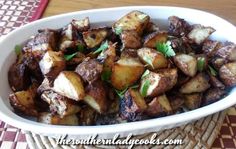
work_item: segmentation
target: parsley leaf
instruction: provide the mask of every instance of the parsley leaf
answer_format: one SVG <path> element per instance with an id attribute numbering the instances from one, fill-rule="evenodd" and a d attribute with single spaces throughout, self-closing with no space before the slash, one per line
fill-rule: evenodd
<path id="1" fill-rule="evenodd" d="M 95 54 L 96 54 L 101 52 L 107 49 L 108 47 L 108 42 L 107 41 L 101 45 L 97 50 L 92 53 Z"/>
<path id="2" fill-rule="evenodd" d="M 145 55 L 144 57 L 143 55 L 143 60 L 147 63 L 153 68 L 154 68 L 152 61 L 153 61 L 151 57 Z"/>
<path id="3" fill-rule="evenodd" d="M 158 42 L 156 45 L 157 50 L 167 57 L 175 56 L 175 52 L 171 46 L 171 42 L 169 41 L 165 42 L 167 43 L 162 42 Z"/>
<path id="4" fill-rule="evenodd" d="M 198 71 L 202 72 L 204 68 L 205 62 L 205 58 L 203 57 L 199 57 L 197 61 L 197 67 Z"/>
<path id="5" fill-rule="evenodd" d="M 217 71 L 212 67 L 209 65 L 208 66 L 208 67 L 210 71 L 211 75 L 216 76 L 217 75 Z"/>
<path id="6" fill-rule="evenodd" d="M 16 45 L 15 47 L 15 51 L 16 55 L 20 55 L 22 51 L 22 46 L 20 45 Z"/>
<path id="7" fill-rule="evenodd" d="M 109 80 L 112 73 L 110 70 L 106 70 L 108 71 L 103 71 L 103 74 L 102 72 L 101 77 L 102 81 L 108 81 Z"/>
<path id="8" fill-rule="evenodd" d="M 115 27 L 115 33 L 116 35 L 120 35 L 122 32 L 122 28 L 120 26 L 116 26 L 118 27 Z"/>
<path id="9" fill-rule="evenodd" d="M 151 72 L 147 69 L 143 74 L 141 78 L 143 78 L 149 74 Z"/>
<path id="10" fill-rule="evenodd" d="M 138 88 L 139 86 L 139 84 L 135 84 L 135 85 L 129 87 L 132 89 Z"/>
<path id="11" fill-rule="evenodd" d="M 77 50 L 81 52 L 85 51 L 84 50 L 84 46 L 82 44 L 78 44 L 77 46 Z"/>
<path id="12" fill-rule="evenodd" d="M 147 94 L 147 91 L 149 87 L 151 82 L 149 81 L 151 80 L 146 80 L 142 86 L 141 87 L 141 94 L 144 98 Z"/>
<path id="13" fill-rule="evenodd" d="M 68 61 L 72 59 L 73 57 L 77 55 L 77 52 L 74 53 L 69 55 L 64 55 L 65 60 Z"/>
<path id="14" fill-rule="evenodd" d="M 116 90 L 115 88 L 115 90 L 118 96 L 122 99 L 123 98 L 126 91 L 127 91 L 128 87 L 124 88 L 126 89 L 119 91 L 121 90 Z"/>

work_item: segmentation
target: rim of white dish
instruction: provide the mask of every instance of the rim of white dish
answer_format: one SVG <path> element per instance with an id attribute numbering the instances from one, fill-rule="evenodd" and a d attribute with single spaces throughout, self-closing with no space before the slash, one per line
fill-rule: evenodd
<path id="1" fill-rule="evenodd" d="M 2 120 L 9 124 L 19 128 L 37 133 L 41 133 L 48 134 L 48 133 L 58 135 L 66 133 L 70 135 L 86 135 L 91 133 L 100 134 L 104 134 L 116 132 L 123 132 L 142 129 L 146 129 L 161 126 L 175 124 L 196 119 L 206 116 L 225 109 L 235 104 L 236 102 L 235 100 L 233 100 L 236 96 L 236 87 L 231 92 L 231 94 L 223 99 L 207 106 L 202 107 L 188 112 L 172 115 L 164 117 L 156 118 L 134 122 L 130 122 L 118 124 L 110 125 L 88 126 L 72 126 L 50 125 L 41 123 L 29 120 L 19 116 L 14 113 L 15 112 L 9 113 L 12 115 L 7 115 L 0 110 L 0 116 Z M 9 34 L 2 38 L 1 43 L 5 41 L 7 37 L 18 32 L 23 28 L 26 28 L 45 21 L 62 17 L 70 16 L 71 15 L 80 13 L 81 14 L 85 14 L 89 12 L 93 12 L 94 13 L 104 11 L 132 10 L 139 9 L 175 9 L 180 10 L 193 11 L 196 13 L 208 15 L 209 17 L 213 17 L 219 19 L 230 27 L 235 30 L 235 26 L 223 19 L 213 14 L 203 11 L 190 8 L 177 7 L 163 6 L 129 6 L 125 7 L 106 8 L 85 10 L 63 14 L 58 15 L 45 18 L 41 19 L 25 25 L 9 33 Z M 214 108 L 212 107 L 221 107 L 219 108 Z M 207 110 L 207 113 L 204 112 Z"/>

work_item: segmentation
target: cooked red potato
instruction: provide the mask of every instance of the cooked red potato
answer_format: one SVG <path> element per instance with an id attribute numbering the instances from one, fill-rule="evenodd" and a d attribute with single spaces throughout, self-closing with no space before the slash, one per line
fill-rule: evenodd
<path id="1" fill-rule="evenodd" d="M 121 40 L 123 44 L 123 48 L 127 49 L 129 48 L 133 49 L 137 49 L 141 47 L 142 47 L 141 37 L 139 35 L 136 31 L 128 30 L 130 31 L 123 31 L 121 34 Z"/>
<path id="2" fill-rule="evenodd" d="M 85 90 L 86 90 L 86 96 L 84 97 L 84 101 L 90 106 L 98 112 L 101 113 L 105 113 L 107 110 L 108 104 L 107 106 L 108 102 L 107 100 L 106 91 L 104 85 L 102 81 L 95 81 L 97 82 L 93 82 L 93 83 L 88 85 Z"/>
<path id="3" fill-rule="evenodd" d="M 106 37 L 107 37 L 108 33 L 108 29 L 106 28 L 98 28 L 96 29 L 92 29 L 85 32 L 83 32 L 83 39 L 85 42 L 88 48 L 93 48 L 101 44 Z"/>
<path id="4" fill-rule="evenodd" d="M 144 31 L 147 33 L 150 33 L 159 31 L 159 27 L 155 24 L 153 22 L 149 21 Z"/>
<path id="5" fill-rule="evenodd" d="M 27 89 L 30 85 L 31 84 L 29 71 L 27 67 L 23 64 L 14 63 L 10 68 L 8 72 L 8 81 L 11 88 L 14 92 L 17 91 L 19 91 Z"/>
<path id="6" fill-rule="evenodd" d="M 39 87 L 38 86 L 37 92 L 40 96 L 44 91 L 51 90 L 53 86 L 53 82 L 48 79 L 49 78 L 44 78 L 44 79 Z"/>
<path id="7" fill-rule="evenodd" d="M 125 58 L 121 59 L 115 63 L 112 69 L 111 80 L 111 84 L 112 82 L 113 87 L 119 90 L 125 89 L 127 87 L 135 83 L 141 76 L 144 71 L 144 67 L 142 63 L 138 60 L 133 58 Z"/>
<path id="8" fill-rule="evenodd" d="M 51 113 L 55 113 L 59 115 L 62 119 L 64 116 L 71 115 L 75 114 L 80 111 L 81 108 L 80 107 L 76 102 L 63 96 L 58 94 L 51 90 L 47 91 L 44 91 L 42 95 L 41 94 L 41 98 L 49 104 L 50 109 Z"/>
<path id="9" fill-rule="evenodd" d="M 27 42 L 24 48 L 23 47 L 24 51 L 27 51 L 32 52 L 35 57 L 41 57 L 43 53 L 50 50 L 53 51 L 53 50 L 57 50 L 56 46 L 57 42 L 58 35 L 57 31 L 54 31 L 46 29 L 41 32 L 40 32 Z"/>
<path id="10" fill-rule="evenodd" d="M 169 69 L 171 70 L 166 70 L 166 72 L 158 73 L 150 72 L 145 76 L 141 79 L 140 92 L 144 97 L 154 97 L 165 92 L 169 90 L 176 84 L 177 80 L 177 70 L 175 69 Z"/>
<path id="11" fill-rule="evenodd" d="M 158 32 L 154 32 L 148 35 L 144 38 L 144 47 L 152 48 L 156 48 L 157 43 L 165 43 L 167 40 L 168 35 L 167 32 L 163 31 L 156 31 Z"/>
<path id="12" fill-rule="evenodd" d="M 60 125 L 78 125 L 79 123 L 79 121 L 76 115 L 69 115 L 62 118 L 60 116 L 51 114 L 52 113 L 42 112 L 44 113 L 40 113 L 38 117 L 38 122 L 47 123 L 45 124 Z"/>
<path id="13" fill-rule="evenodd" d="M 120 104 L 120 114 L 122 118 L 127 120 L 130 121 L 135 121 L 136 117 L 138 114 L 143 112 L 147 107 L 146 103 L 144 99 L 137 90 L 131 89 L 129 89 L 125 94 L 123 99 L 121 99 Z"/>
<path id="14" fill-rule="evenodd" d="M 142 49 L 138 49 L 137 53 L 142 62 L 148 65 L 148 68 L 153 70 L 161 68 L 166 68 L 168 65 L 168 61 L 163 54 L 153 49 L 149 48 L 140 48 Z"/>
<path id="15" fill-rule="evenodd" d="M 169 26 L 168 30 L 171 35 L 179 37 L 184 36 L 188 34 L 190 32 L 191 28 L 190 24 L 183 19 L 180 18 L 176 16 L 171 16 L 168 18 Z"/>
<path id="16" fill-rule="evenodd" d="M 86 125 L 84 126 L 89 125 L 93 125 L 96 121 L 97 113 L 93 108 L 86 106 L 84 107 L 83 107 L 79 113 L 79 121 L 80 125 Z"/>
<path id="17" fill-rule="evenodd" d="M 66 62 L 65 61 L 62 53 L 58 52 L 51 51 L 47 51 L 39 63 L 40 68 L 42 73 L 46 76 L 51 78 L 55 78 L 60 72 L 64 70 L 66 66 Z"/>
<path id="18" fill-rule="evenodd" d="M 184 103 L 187 108 L 191 110 L 199 108 L 201 104 L 202 100 L 202 94 L 200 93 L 194 93 L 192 94 L 185 94 L 184 97 Z"/>
<path id="19" fill-rule="evenodd" d="M 77 73 L 70 71 L 62 71 L 57 77 L 54 81 L 53 88 L 54 91 L 62 95 L 77 101 L 82 100 L 85 96 L 85 91 L 83 85 L 83 83 L 80 77 Z"/>
<path id="20" fill-rule="evenodd" d="M 216 51 L 215 56 L 220 57 L 229 61 L 236 61 L 236 44 L 230 43 L 227 44 L 229 45 L 222 46 Z"/>
<path id="21" fill-rule="evenodd" d="M 147 109 L 145 110 L 145 114 L 146 113 L 150 116 L 154 117 L 156 116 L 169 114 L 172 110 L 172 108 L 168 99 L 165 94 L 163 95 L 161 95 L 154 98 L 148 105 Z"/>
<path id="22" fill-rule="evenodd" d="M 215 55 L 216 51 L 220 48 L 221 44 L 219 41 L 207 40 L 203 42 L 203 44 L 202 51 L 209 57 L 213 57 L 211 56 Z"/>
<path id="23" fill-rule="evenodd" d="M 223 89 L 225 88 L 225 85 L 218 79 L 216 78 L 218 77 L 216 77 L 211 74 L 209 74 L 210 79 L 210 83 L 213 87 Z"/>
<path id="24" fill-rule="evenodd" d="M 75 72 L 79 74 L 82 78 L 85 81 L 91 83 L 99 79 L 103 70 L 103 65 L 101 64 L 95 59 L 86 58 L 84 61 L 77 66 Z"/>
<path id="25" fill-rule="evenodd" d="M 179 110 L 183 107 L 184 103 L 184 100 L 182 95 L 177 94 L 175 95 L 171 94 L 166 98 L 168 98 L 173 112 L 175 112 Z"/>
<path id="26" fill-rule="evenodd" d="M 200 25 L 194 25 L 193 28 L 188 35 L 188 38 L 195 43 L 199 45 L 203 43 L 214 31 L 215 33 L 215 29 L 211 27 L 207 27 Z"/>
<path id="27" fill-rule="evenodd" d="M 217 101 L 224 96 L 226 92 L 223 90 L 216 88 L 212 88 L 208 90 L 207 91 L 204 95 L 203 97 L 202 104 L 203 106 L 206 105 L 210 104 Z"/>
<path id="28" fill-rule="evenodd" d="M 174 61 L 178 68 L 185 74 L 192 77 L 195 76 L 195 75 L 197 71 L 197 59 L 193 56 L 185 54 L 179 54 L 175 56 L 174 57 Z"/>
<path id="29" fill-rule="evenodd" d="M 38 115 L 38 111 L 36 109 L 35 103 L 36 91 L 36 87 L 34 85 L 29 88 L 29 89 L 21 91 L 16 92 L 9 95 L 9 98 L 11 106 L 13 107 L 15 111 L 23 114 L 29 116 L 36 116 Z"/>
<path id="30" fill-rule="evenodd" d="M 209 81 L 209 77 L 205 74 L 204 73 L 200 73 L 198 74 L 194 77 L 192 78 L 180 88 L 180 92 L 185 94 L 194 93 L 202 92 L 206 90 L 210 87 Z"/>
<path id="31" fill-rule="evenodd" d="M 132 30 L 136 31 L 139 35 L 141 35 L 146 27 L 150 19 L 150 17 L 146 14 L 142 12 L 136 10 L 134 11 L 133 11 L 129 13 L 121 18 L 116 22 L 114 23 L 112 27 L 115 32 L 117 30 L 120 29 L 123 31 Z"/>
<path id="32" fill-rule="evenodd" d="M 224 84 L 229 87 L 232 87 L 236 85 L 236 62 L 231 62 L 233 63 L 229 63 L 222 66 L 219 71 L 219 75 Z"/>
<path id="33" fill-rule="evenodd" d="M 73 19 L 71 23 L 73 26 L 73 28 L 74 26 L 76 30 L 80 32 L 82 32 L 87 31 L 90 27 L 90 22 L 88 17 L 85 18 L 81 20 L 77 20 Z"/>
<path id="34" fill-rule="evenodd" d="M 229 41 L 223 42 L 209 39 L 209 36 L 215 31 L 212 27 L 207 27 L 197 24 L 190 24 L 184 19 L 173 16 L 168 17 L 169 24 L 168 31 L 163 30 L 153 23 L 148 15 L 143 12 L 135 10 L 120 18 L 110 26 L 104 23 L 103 27 L 96 26 L 99 24 L 91 24 L 88 17 L 81 20 L 73 20 L 63 27 L 57 30 L 47 29 L 39 30 L 39 33 L 22 44 L 15 47 L 17 58 L 9 70 L 8 75 L 9 84 L 13 91 L 9 98 L 11 105 L 15 111 L 27 116 L 38 116 L 39 113 L 44 112 L 38 117 L 39 121 L 50 124 L 83 125 L 105 125 L 121 123 L 129 121 L 138 121 L 172 114 L 185 112 L 185 109 L 195 109 L 201 106 L 217 101 L 229 92 L 236 86 L 236 44 Z"/>

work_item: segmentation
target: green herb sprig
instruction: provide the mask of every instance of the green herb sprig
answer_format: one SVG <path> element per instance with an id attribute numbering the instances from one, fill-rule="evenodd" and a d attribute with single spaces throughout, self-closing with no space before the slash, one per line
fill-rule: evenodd
<path id="1" fill-rule="evenodd" d="M 204 57 L 200 57 L 199 59 L 198 57 L 197 63 L 197 67 L 198 71 L 202 72 L 204 68 L 206 61 L 205 63 L 205 58 Z"/>
<path id="2" fill-rule="evenodd" d="M 169 41 L 165 42 L 167 43 L 162 42 L 158 42 L 156 45 L 156 49 L 164 55 L 166 56 L 164 57 L 171 57 L 176 55 L 174 50 L 173 49 L 171 45 L 171 42 Z"/>
<path id="3" fill-rule="evenodd" d="M 108 46 L 109 46 L 107 41 L 103 43 L 97 50 L 92 53 L 95 54 L 102 52 L 108 48 Z"/>

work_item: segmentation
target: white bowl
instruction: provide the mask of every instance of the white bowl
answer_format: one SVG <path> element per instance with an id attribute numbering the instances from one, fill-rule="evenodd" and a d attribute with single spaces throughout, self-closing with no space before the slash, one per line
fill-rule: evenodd
<path id="1" fill-rule="evenodd" d="M 236 102 L 236 88 L 233 89 L 227 97 L 217 102 L 201 108 L 192 111 L 154 119 L 113 125 L 95 126 L 62 126 L 42 124 L 19 116 L 14 113 L 9 103 L 8 96 L 11 91 L 8 82 L 7 75 L 10 65 L 15 61 L 16 57 L 13 49 L 15 45 L 23 42 L 36 33 L 38 29 L 49 28 L 59 28 L 69 23 L 73 19 L 81 19 L 88 16 L 90 19 L 92 24 L 99 25 L 106 24 L 110 24 L 120 18 L 120 17 L 133 10 L 139 10 L 148 14 L 152 19 L 155 22 L 162 28 L 166 29 L 167 23 L 167 18 L 172 15 L 175 15 L 185 19 L 192 23 L 197 23 L 215 28 L 216 32 L 211 37 L 211 38 L 222 41 L 226 41 L 227 40 L 236 43 L 236 29 L 233 25 L 221 18 L 209 13 L 197 10 L 184 8 L 170 7 L 146 6 L 138 6 L 136 7 L 126 7 L 102 9 L 89 10 L 65 14 L 50 17 L 33 22 L 17 29 L 5 36 L 0 42 L 0 47 L 1 51 L 0 56 L 0 119 L 7 123 L 19 128 L 43 135 L 52 136 L 56 137 L 57 136 L 68 134 L 68 137 L 79 138 L 84 138 L 93 134 L 98 134 L 100 138 L 112 138 L 117 132 L 121 136 L 125 136 L 131 133 L 135 135 L 150 132 L 154 132 L 165 129 L 176 127 L 225 109 L 235 104 Z"/>

